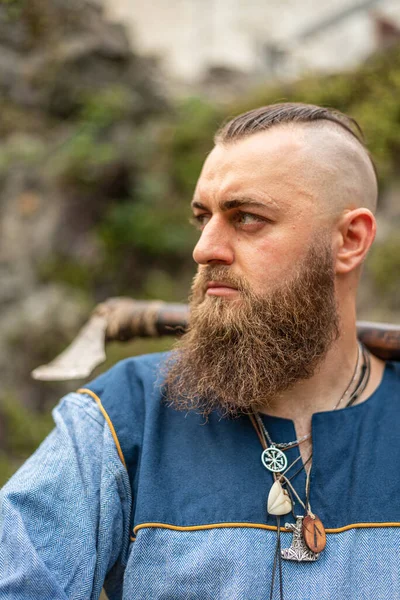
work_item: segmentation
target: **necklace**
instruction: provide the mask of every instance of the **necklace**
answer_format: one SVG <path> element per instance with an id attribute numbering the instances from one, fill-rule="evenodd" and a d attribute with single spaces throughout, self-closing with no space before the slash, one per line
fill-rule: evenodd
<path id="1" fill-rule="evenodd" d="M 268 513 L 276 516 L 277 528 L 277 538 L 273 564 L 270 594 L 270 600 L 273 598 L 274 586 L 276 569 L 279 569 L 279 578 L 280 598 L 283 599 L 282 559 L 300 562 L 316 561 L 326 545 L 326 532 L 321 520 L 312 512 L 310 502 L 310 482 L 311 468 L 307 473 L 306 479 L 305 504 L 302 500 L 291 483 L 292 479 L 303 470 L 312 457 L 312 451 L 308 458 L 296 472 L 291 477 L 287 477 L 287 472 L 300 460 L 301 454 L 288 466 L 284 451 L 300 444 L 311 437 L 311 433 L 291 442 L 278 444 L 273 442 L 259 414 L 249 414 L 249 416 L 264 449 L 261 457 L 263 465 L 273 474 L 274 481 L 268 496 Z M 361 395 L 367 386 L 370 375 L 370 358 L 368 353 L 359 341 L 358 346 L 357 362 L 352 377 L 343 394 L 333 409 L 335 410 L 348 398 L 344 408 L 352 405 Z M 285 529 L 293 533 L 292 543 L 289 548 L 281 549 L 280 534 L 280 516 L 292 512 L 296 523 L 285 523 Z M 294 515 L 292 493 L 304 510 L 304 515 Z M 357 376 L 362 359 L 362 364 L 360 374 L 357 381 Z M 282 487 L 282 483 L 287 486 L 287 490 Z"/>
<path id="2" fill-rule="evenodd" d="M 274 475 L 274 482 L 268 497 L 268 512 L 277 516 L 287 514 L 293 510 L 293 503 L 287 490 L 283 489 L 282 483 L 287 485 L 303 507 L 305 514 L 305 521 L 309 515 L 313 520 L 317 519 L 311 510 L 309 499 L 309 484 L 310 470 L 307 474 L 306 495 L 306 506 L 302 501 L 290 482 L 305 466 L 312 459 L 312 452 L 301 468 L 289 478 L 285 475 L 300 460 L 301 454 L 288 466 L 287 458 L 284 453 L 286 449 L 296 446 L 311 437 L 311 433 L 292 442 L 281 444 L 274 444 L 259 414 L 249 415 L 258 435 L 263 449 L 261 457 L 262 463 Z M 336 410 L 344 399 L 350 396 L 345 407 L 352 405 L 364 390 L 368 382 L 370 374 L 370 359 L 368 353 L 359 342 L 356 366 L 351 379 L 340 399 L 332 410 Z M 312 543 L 313 552 L 322 551 L 321 544 Z M 360 375 L 357 382 L 357 376 L 362 356 L 363 362 Z M 322 523 L 320 523 L 320 530 L 324 533 Z"/>
<path id="3" fill-rule="evenodd" d="M 263 465 L 269 470 L 274 473 L 280 473 L 286 470 L 288 466 L 288 462 L 284 452 L 287 449 L 294 447 L 311 438 L 311 433 L 305 435 L 291 442 L 283 443 L 277 443 L 273 442 L 259 414 L 255 414 L 258 426 L 263 433 L 269 444 L 262 453 L 261 458 Z M 356 365 L 350 381 L 339 400 L 332 410 L 336 410 L 345 399 L 350 395 L 349 399 L 344 408 L 354 403 L 364 390 L 369 380 L 370 372 L 370 358 L 364 347 L 358 341 L 358 349 Z M 363 361 L 360 376 L 356 384 L 357 376 L 359 369 L 361 357 Z"/>

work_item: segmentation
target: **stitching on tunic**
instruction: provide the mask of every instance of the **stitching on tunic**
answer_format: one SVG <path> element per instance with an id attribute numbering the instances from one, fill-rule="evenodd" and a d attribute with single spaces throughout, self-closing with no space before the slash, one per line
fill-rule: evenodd
<path id="1" fill-rule="evenodd" d="M 101 414 L 98 405 L 93 403 L 92 399 L 81 394 L 72 393 L 75 395 L 71 393 L 62 400 L 66 403 L 73 404 L 84 411 L 84 414 L 90 418 L 103 428 L 104 428 L 104 418 Z"/>
<path id="2" fill-rule="evenodd" d="M 149 528 L 159 528 L 168 529 L 176 531 L 198 531 L 222 528 L 240 528 L 242 527 L 253 528 L 276 531 L 278 527 L 264 524 L 248 523 L 244 522 L 240 523 L 232 523 L 226 522 L 193 526 L 178 526 L 162 523 L 149 523 L 140 524 L 134 527 L 133 532 L 135 535 L 140 529 Z M 400 522 L 385 522 L 381 523 L 360 523 L 352 524 L 338 528 L 327 528 L 325 531 L 330 534 L 339 533 L 352 529 L 367 528 L 400 527 Z M 283 527 L 279 528 L 283 532 L 291 531 Z"/>
<path id="3" fill-rule="evenodd" d="M 127 468 L 124 456 L 120 445 L 119 440 L 112 422 L 107 412 L 102 404 L 101 400 L 92 390 L 85 388 L 80 388 L 76 393 L 86 394 L 94 399 L 108 424 L 114 440 L 121 461 L 125 468 Z"/>

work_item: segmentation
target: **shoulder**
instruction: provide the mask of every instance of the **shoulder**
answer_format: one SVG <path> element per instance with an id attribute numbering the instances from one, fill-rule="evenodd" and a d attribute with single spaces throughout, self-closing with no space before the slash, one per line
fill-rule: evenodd
<path id="1" fill-rule="evenodd" d="M 393 369 L 396 374 L 398 379 L 400 379 L 400 361 L 392 361 L 388 363 L 388 364 L 392 366 Z"/>
<path id="2" fill-rule="evenodd" d="M 161 353 L 149 354 L 125 359 L 119 362 L 107 371 L 81 388 L 90 390 L 100 397 L 111 394 L 120 396 L 121 394 L 130 396 L 141 391 L 145 388 L 148 392 L 151 388 L 162 387 L 163 381 L 163 370 L 171 354 L 169 351 Z"/>
<path id="3" fill-rule="evenodd" d="M 91 399 L 92 403 L 96 403 L 109 427 L 113 437 L 121 459 L 129 471 L 136 463 L 137 449 L 140 445 L 146 425 L 146 418 L 151 421 L 156 418 L 163 405 L 164 371 L 171 353 L 166 352 L 129 358 L 121 361 L 104 373 L 78 390 L 78 393 Z"/>
<path id="4" fill-rule="evenodd" d="M 399 396 L 400 394 L 400 361 L 387 361 L 385 367 L 385 371 L 383 379 L 383 382 L 385 390 L 386 391 L 390 389 L 392 391 L 396 391 Z"/>
<path id="5" fill-rule="evenodd" d="M 371 415 L 374 415 L 374 418 L 379 418 L 381 422 L 385 422 L 389 426 L 395 422 L 400 426 L 400 413 L 398 409 L 400 400 L 400 362 L 391 360 L 386 362 L 381 381 L 377 388 L 367 400 L 367 404 L 371 409 Z"/>
<path id="6" fill-rule="evenodd" d="M 385 365 L 385 370 L 384 377 L 385 379 L 385 376 L 389 383 L 400 385 L 400 361 L 387 361 Z"/>

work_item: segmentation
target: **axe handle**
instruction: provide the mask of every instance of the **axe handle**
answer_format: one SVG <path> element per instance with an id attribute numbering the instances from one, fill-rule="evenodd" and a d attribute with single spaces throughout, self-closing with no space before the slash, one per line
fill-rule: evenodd
<path id="1" fill-rule="evenodd" d="M 138 302 L 132 301 L 131 316 L 118 331 L 117 335 L 108 336 L 108 339 L 128 340 L 134 337 L 147 337 L 177 335 L 184 333 L 188 326 L 189 314 L 189 308 L 187 304 L 178 304 L 155 302 Z M 400 325 L 385 323 L 358 321 L 357 326 L 358 337 L 373 354 L 385 360 L 400 360 Z"/>
<path id="2" fill-rule="evenodd" d="M 138 301 L 128 298 L 111 298 L 95 308 L 94 313 L 105 316 L 108 322 L 106 341 L 127 341 L 137 337 L 153 337 L 173 335 L 182 335 L 187 328 L 189 313 L 189 308 L 187 304 L 167 303 L 156 301 Z"/>
<path id="3" fill-rule="evenodd" d="M 376 356 L 385 360 L 400 360 L 400 326 L 395 324 L 357 321 L 357 333 L 359 338 L 370 351 Z"/>
<path id="4" fill-rule="evenodd" d="M 189 318 L 189 306 L 185 304 L 165 304 L 159 311 L 155 325 L 159 335 L 176 335 L 183 334 L 187 329 Z"/>

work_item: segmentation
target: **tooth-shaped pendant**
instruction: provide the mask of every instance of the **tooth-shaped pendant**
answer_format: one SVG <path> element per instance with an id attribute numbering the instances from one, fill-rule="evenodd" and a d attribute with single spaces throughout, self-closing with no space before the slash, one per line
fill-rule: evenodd
<path id="1" fill-rule="evenodd" d="M 286 515 L 292 511 L 292 503 L 287 491 L 283 489 L 281 483 L 277 480 L 273 484 L 269 493 L 267 505 L 267 509 L 269 514 L 274 515 Z"/>

